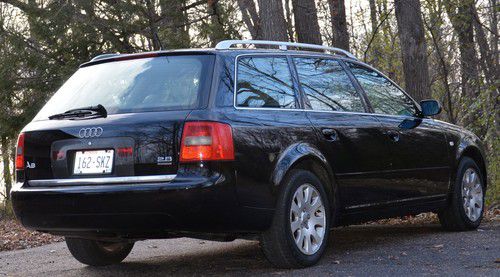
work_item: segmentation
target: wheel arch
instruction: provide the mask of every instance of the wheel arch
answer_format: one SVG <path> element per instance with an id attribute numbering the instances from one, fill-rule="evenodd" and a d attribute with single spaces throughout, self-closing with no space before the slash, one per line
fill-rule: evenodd
<path id="1" fill-rule="evenodd" d="M 333 205 L 338 203 L 338 196 L 337 189 L 335 185 L 335 180 L 334 171 L 323 154 L 314 146 L 308 143 L 297 143 L 287 148 L 280 156 L 277 163 L 271 178 L 271 182 L 274 188 L 279 188 L 283 180 L 288 172 L 293 169 L 302 169 L 310 171 L 316 175 L 324 185 L 332 208 L 340 205 Z"/>
<path id="2" fill-rule="evenodd" d="M 471 145 L 470 145 L 465 148 L 459 153 L 459 157 L 456 164 L 455 168 L 457 168 L 460 163 L 460 162 L 464 157 L 468 157 L 475 161 L 479 167 L 481 171 L 481 175 L 483 176 L 485 187 L 487 187 L 487 178 L 488 180 L 487 171 L 487 166 L 486 161 L 481 151 L 478 147 Z"/>

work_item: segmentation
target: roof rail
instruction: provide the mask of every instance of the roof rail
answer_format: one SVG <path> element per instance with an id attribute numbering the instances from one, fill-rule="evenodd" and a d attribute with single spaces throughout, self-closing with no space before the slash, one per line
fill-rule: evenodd
<path id="1" fill-rule="evenodd" d="M 357 58 L 351 53 L 343 49 L 338 48 L 319 45 L 302 43 L 283 42 L 275 41 L 253 40 L 226 40 L 220 42 L 216 45 L 215 49 L 220 50 L 225 50 L 232 49 L 232 45 L 243 44 L 266 45 L 278 46 L 280 50 L 286 51 L 290 47 L 303 48 L 321 50 L 329 51 L 337 54 L 341 54 L 353 59 L 357 60 Z"/>
<path id="2" fill-rule="evenodd" d="M 91 59 L 91 61 L 95 61 L 111 57 L 121 55 L 118 53 L 104 53 L 106 54 L 102 54 L 98 55 Z"/>

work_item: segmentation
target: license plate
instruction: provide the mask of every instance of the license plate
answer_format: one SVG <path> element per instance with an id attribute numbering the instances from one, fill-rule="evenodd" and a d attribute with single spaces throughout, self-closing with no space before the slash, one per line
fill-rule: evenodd
<path id="1" fill-rule="evenodd" d="M 90 174 L 108 174 L 112 172 L 113 164 L 114 150 L 92 150 L 88 151 L 77 151 L 75 157 L 74 165 L 73 170 L 73 174 L 77 175 Z"/>

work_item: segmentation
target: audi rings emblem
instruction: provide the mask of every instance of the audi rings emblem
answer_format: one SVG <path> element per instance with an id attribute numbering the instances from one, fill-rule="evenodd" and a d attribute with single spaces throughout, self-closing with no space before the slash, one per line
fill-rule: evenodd
<path id="1" fill-rule="evenodd" d="M 79 137 L 82 138 L 92 138 L 101 136 L 103 132 L 103 129 L 100 127 L 93 127 L 89 128 L 82 128 L 79 132 Z"/>

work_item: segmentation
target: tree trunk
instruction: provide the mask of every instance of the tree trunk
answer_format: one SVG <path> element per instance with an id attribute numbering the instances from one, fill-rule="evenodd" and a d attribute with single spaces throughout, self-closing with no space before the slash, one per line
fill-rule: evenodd
<path id="1" fill-rule="evenodd" d="M 371 36 L 370 41 L 364 53 L 364 59 L 367 63 L 368 61 L 368 54 L 371 49 L 371 59 L 370 63 L 375 66 L 378 66 L 378 60 L 380 55 L 379 44 L 377 40 L 377 36 L 379 25 L 378 27 L 377 13 L 377 9 L 376 5 L 375 0 L 369 0 L 370 12 L 371 31 L 370 38 Z"/>
<path id="2" fill-rule="evenodd" d="M 294 42 L 295 40 L 293 24 L 292 20 L 292 16 L 290 6 L 290 0 L 285 0 L 285 14 L 287 25 L 287 27 L 288 37 L 291 42 Z"/>
<path id="3" fill-rule="evenodd" d="M 479 82 L 478 61 L 474 41 L 472 8 L 474 4 L 474 0 L 462 0 L 455 3 L 444 2 L 445 7 L 455 32 L 458 38 L 459 48 L 460 53 L 461 81 L 462 94 L 470 99 L 476 98 L 479 94 Z"/>
<path id="4" fill-rule="evenodd" d="M 347 24 L 345 6 L 345 0 L 328 0 L 329 7 L 331 18 L 332 29 L 333 37 L 333 46 L 344 49 L 350 52 L 349 37 L 348 28 Z"/>
<path id="5" fill-rule="evenodd" d="M 277 41 L 288 41 L 288 39 L 286 27 L 286 23 L 284 15 L 283 5 L 281 0 L 258 0 L 259 7 L 260 23 L 262 34 L 262 39 L 266 40 Z"/>
<path id="6" fill-rule="evenodd" d="M 259 15 L 258 15 L 254 0 L 238 0 L 237 2 L 240 10 L 242 14 L 242 17 L 243 21 L 249 30 L 250 33 L 253 39 L 261 39 L 260 22 Z"/>
<path id="7" fill-rule="evenodd" d="M 322 40 L 317 15 L 317 11 L 314 0 L 292 0 L 294 17 L 295 27 L 297 35 L 298 42 L 315 44 L 322 45 Z"/>
<path id="8" fill-rule="evenodd" d="M 211 46 L 215 46 L 219 42 L 227 38 L 224 28 L 224 25 L 221 16 L 222 11 L 218 0 L 208 0 L 207 5 L 207 10 L 210 17 L 211 24 L 209 37 Z"/>
<path id="9" fill-rule="evenodd" d="M 498 17 L 497 12 L 498 14 L 497 0 L 490 0 L 490 23 L 491 29 L 490 44 L 493 57 L 492 58 L 496 71 L 494 75 L 499 76 L 499 55 L 499 47 L 498 49 L 499 44 L 498 21 Z"/>
<path id="10" fill-rule="evenodd" d="M 10 193 L 12 185 L 12 182 L 10 166 L 9 143 L 8 139 L 4 136 L 2 136 L 0 141 L 1 145 L 2 158 L 3 172 L 3 177 L 5 188 L 5 194 L 6 200 L 10 200 Z"/>
<path id="11" fill-rule="evenodd" d="M 425 38 L 424 29 L 421 13 L 421 8 L 419 0 L 395 0 L 395 9 L 398 26 L 400 42 L 402 50 L 403 64 L 406 91 L 418 101 L 430 98 L 430 86 L 427 56 L 427 47 Z"/>
<path id="12" fill-rule="evenodd" d="M 161 14 L 163 25 L 158 26 L 159 30 L 158 33 L 161 34 L 163 45 L 166 49 L 190 48 L 189 24 L 187 15 L 183 8 L 187 1 L 179 0 L 160 0 Z"/>
<path id="13" fill-rule="evenodd" d="M 478 14 L 475 6 L 473 6 L 472 10 L 474 18 L 473 23 L 476 37 L 479 50 L 481 55 L 480 64 L 486 77 L 486 80 L 489 86 L 493 87 L 495 83 L 498 79 L 496 75 L 496 69 L 494 61 L 494 56 L 491 52 L 487 37 L 484 31 L 484 28 L 481 22 L 480 18 Z"/>
<path id="14" fill-rule="evenodd" d="M 430 5 L 429 10 L 430 24 L 426 26 L 430 34 L 431 40 L 434 46 L 437 62 L 439 66 L 438 71 L 441 76 L 440 77 L 445 93 L 445 104 L 444 106 L 447 113 L 447 121 L 454 124 L 456 123 L 453 101 L 452 100 L 452 93 L 449 80 L 450 80 L 450 73 L 449 64 L 443 50 L 444 48 L 442 40 L 442 33 L 443 17 L 442 6 L 440 2 L 432 3 L 436 5 Z"/>
<path id="15" fill-rule="evenodd" d="M 370 18 L 371 26 L 372 30 L 370 31 L 375 32 L 376 30 L 378 25 L 377 20 L 377 12 L 375 0 L 369 0 L 370 12 Z"/>
<path id="16" fill-rule="evenodd" d="M 146 10 L 146 16 L 148 21 L 149 29 L 149 39 L 151 43 L 150 44 L 150 50 L 159 50 L 163 47 L 162 46 L 158 33 L 158 29 L 155 22 L 157 21 L 157 19 L 158 15 L 156 13 L 154 3 L 150 0 L 145 0 Z"/>

